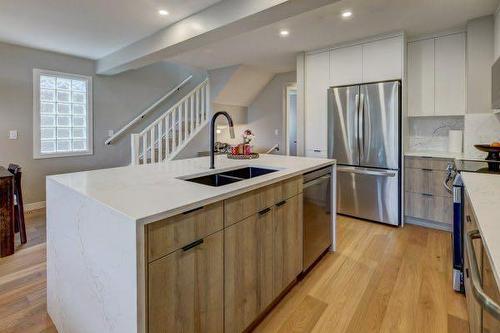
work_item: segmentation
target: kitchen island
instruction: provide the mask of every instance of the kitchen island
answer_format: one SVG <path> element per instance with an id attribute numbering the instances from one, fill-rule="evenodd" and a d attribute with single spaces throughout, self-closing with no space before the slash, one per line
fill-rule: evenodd
<path id="1" fill-rule="evenodd" d="M 332 251 L 335 242 L 335 160 L 263 155 L 258 160 L 228 160 L 225 156 L 216 156 L 216 170 L 209 170 L 209 159 L 204 157 L 150 165 L 123 167 L 47 177 L 47 277 L 48 311 L 59 332 L 157 332 L 172 327 L 201 331 L 242 331 L 262 314 L 284 292 L 291 286 L 302 268 L 302 175 L 311 171 L 327 167 L 332 169 L 331 194 Z M 247 166 L 272 169 L 277 171 L 217 187 L 191 182 L 184 179 Z M 250 269 L 254 263 L 257 270 Z"/>

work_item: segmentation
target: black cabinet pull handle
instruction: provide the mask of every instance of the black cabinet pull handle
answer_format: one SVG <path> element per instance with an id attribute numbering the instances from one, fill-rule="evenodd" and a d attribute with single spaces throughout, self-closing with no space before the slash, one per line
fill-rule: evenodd
<path id="1" fill-rule="evenodd" d="M 312 150 L 317 153 L 321 152 L 321 150 L 317 149 Z"/>
<path id="2" fill-rule="evenodd" d="M 182 248 L 183 251 L 187 251 L 193 248 L 202 244 L 203 244 L 204 240 L 203 239 L 199 239 L 199 240 L 193 242 L 183 247 Z"/>
<path id="3" fill-rule="evenodd" d="M 424 168 L 421 169 L 424 171 L 428 171 L 429 172 L 434 171 L 432 169 Z"/>
<path id="4" fill-rule="evenodd" d="M 432 194 L 426 193 L 422 193 L 423 196 L 431 197 L 434 195 Z"/>
<path id="5" fill-rule="evenodd" d="M 469 278 L 469 272 L 468 268 L 465 269 L 466 275 L 466 277 Z"/>
<path id="6" fill-rule="evenodd" d="M 471 223 L 471 219 L 470 215 L 466 215 L 466 221 L 469 223 Z"/>
<path id="7" fill-rule="evenodd" d="M 268 208 L 264 209 L 258 212 L 259 215 L 261 216 L 266 214 L 271 211 L 271 208 Z"/>
<path id="8" fill-rule="evenodd" d="M 283 205 L 286 204 L 286 203 L 288 201 L 284 200 L 280 202 L 275 205 L 278 206 L 278 207 Z"/>
<path id="9" fill-rule="evenodd" d="M 195 208 L 184 212 L 181 214 L 186 215 L 196 211 L 200 210 L 204 208 L 204 206 L 200 206 L 202 207 Z"/>

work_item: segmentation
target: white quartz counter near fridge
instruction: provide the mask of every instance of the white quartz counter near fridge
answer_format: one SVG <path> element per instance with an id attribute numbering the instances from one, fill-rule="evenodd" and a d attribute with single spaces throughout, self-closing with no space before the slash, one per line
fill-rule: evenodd
<path id="1" fill-rule="evenodd" d="M 68 332 L 72 333 L 145 332 L 145 302 L 144 225 L 198 207 L 218 201 L 310 171 L 324 167 L 335 167 L 335 160 L 271 155 L 262 155 L 258 160 L 230 160 L 223 156 L 216 156 L 216 170 L 210 170 L 208 157 L 174 161 L 155 165 L 133 166 L 53 176 L 47 178 L 47 279 L 48 311 L 60 333 Z M 272 168 L 279 171 L 219 187 L 212 187 L 186 181 L 178 178 L 193 175 L 201 175 L 246 166 L 256 166 Z"/>

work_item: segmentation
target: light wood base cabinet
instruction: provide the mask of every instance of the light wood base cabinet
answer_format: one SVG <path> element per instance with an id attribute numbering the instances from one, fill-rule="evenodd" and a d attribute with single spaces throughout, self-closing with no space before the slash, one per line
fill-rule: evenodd
<path id="1" fill-rule="evenodd" d="M 253 322 L 258 316 L 273 300 L 273 218 L 271 208 L 266 214 L 256 214 L 227 228 L 224 235 L 224 249 L 225 263 L 224 267 L 225 287 L 225 332 L 241 332 Z"/>
<path id="2" fill-rule="evenodd" d="M 295 280 L 302 270 L 303 242 L 303 226 L 302 177 L 295 177 L 226 200 L 203 207 L 148 225 L 146 248 L 148 268 L 147 275 L 148 333 L 182 332 L 241 332 L 247 329 Z"/>
<path id="3" fill-rule="evenodd" d="M 219 231 L 205 238 L 195 246 L 188 248 L 180 249 L 168 255 L 149 264 L 149 295 L 148 320 L 150 333 L 185 332 L 223 332 L 223 232 Z"/>

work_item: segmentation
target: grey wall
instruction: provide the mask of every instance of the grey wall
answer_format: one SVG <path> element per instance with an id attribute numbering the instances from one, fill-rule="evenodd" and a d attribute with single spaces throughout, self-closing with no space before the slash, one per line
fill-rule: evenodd
<path id="1" fill-rule="evenodd" d="M 266 86 L 248 108 L 248 126 L 256 135 L 254 146 L 257 151 L 264 151 L 272 147 L 274 144 L 279 143 L 281 155 L 285 153 L 284 118 L 284 98 L 285 88 L 287 84 L 296 82 L 296 71 L 292 72 L 275 75 L 271 81 Z M 275 129 L 278 129 L 278 135 L 275 135 Z"/>
<path id="2" fill-rule="evenodd" d="M 494 58 L 494 16 L 487 16 L 472 20 L 467 23 L 467 113 L 491 113 L 491 68 Z"/>
<path id="3" fill-rule="evenodd" d="M 95 65 L 93 61 L 29 48 L 0 43 L 0 165 L 5 166 L 12 162 L 20 164 L 23 168 L 23 192 L 25 203 L 31 203 L 45 200 L 45 175 L 121 166 L 130 164 L 130 133 L 123 136 L 116 144 L 109 146 L 104 145 L 109 128 L 116 131 L 132 119 L 143 110 L 175 86 L 190 74 L 194 74 L 194 79 L 174 97 L 170 99 L 140 125 L 131 132 L 138 132 L 163 111 L 206 78 L 206 72 L 192 69 L 188 67 L 164 62 L 148 66 L 139 70 L 130 71 L 116 76 L 97 76 L 94 71 Z M 34 160 L 32 146 L 33 124 L 32 69 L 37 68 L 93 76 L 94 152 L 93 156 L 51 158 L 49 159 Z M 18 129 L 18 140 L 8 140 L 8 131 Z"/>
<path id="4" fill-rule="evenodd" d="M 242 131 L 248 127 L 247 122 L 247 117 L 248 107 L 236 106 L 212 103 L 212 112 L 223 111 L 227 111 L 230 115 L 233 121 L 235 129 L 235 139 L 231 139 L 227 128 L 222 130 L 220 134 L 216 135 L 216 141 L 234 144 L 240 143 L 242 140 L 241 135 Z M 209 124 L 207 124 L 188 144 L 176 157 L 176 159 L 181 159 L 197 157 L 199 152 L 209 151 Z M 219 117 L 216 124 L 221 125 L 227 125 L 227 120 L 223 117 Z"/>

